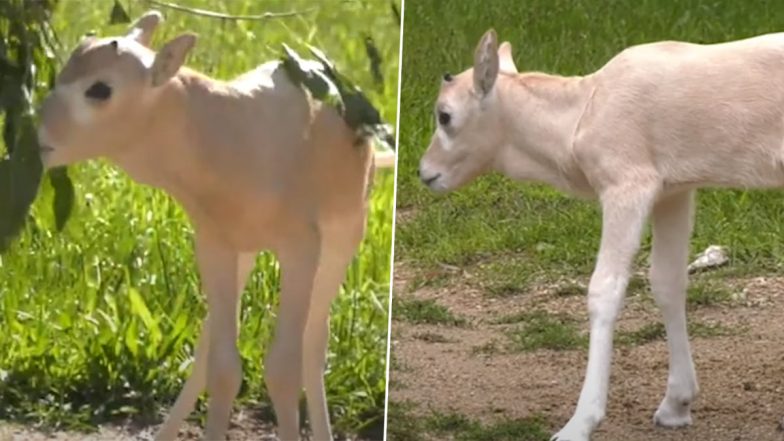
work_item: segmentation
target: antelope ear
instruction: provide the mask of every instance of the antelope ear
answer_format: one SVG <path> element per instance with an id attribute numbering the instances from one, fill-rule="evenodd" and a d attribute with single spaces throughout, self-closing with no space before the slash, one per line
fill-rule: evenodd
<path id="1" fill-rule="evenodd" d="M 135 40 L 146 47 L 150 47 L 153 34 L 158 25 L 163 21 L 163 16 L 159 11 L 151 10 L 142 15 L 132 26 L 126 36 L 127 37 Z"/>
<path id="2" fill-rule="evenodd" d="M 82 37 L 73 52 L 74 54 L 83 52 L 92 45 L 99 40 L 96 36 L 94 32 L 89 32 Z"/>
<path id="3" fill-rule="evenodd" d="M 503 42 L 500 46 L 498 50 L 499 63 L 500 71 L 504 73 L 510 74 L 514 74 L 519 73 L 512 57 L 512 45 L 508 42 Z"/>
<path id="4" fill-rule="evenodd" d="M 481 96 L 485 96 L 491 91 L 497 77 L 499 70 L 499 60 L 497 44 L 497 35 L 494 29 L 490 29 L 482 37 L 475 51 L 473 72 L 474 88 L 477 94 Z"/>
<path id="5" fill-rule="evenodd" d="M 165 44 L 163 48 L 156 55 L 151 69 L 152 77 L 152 83 L 154 87 L 162 85 L 175 75 L 184 63 L 188 53 L 194 46 L 197 40 L 196 34 L 186 33 L 177 37 Z"/>

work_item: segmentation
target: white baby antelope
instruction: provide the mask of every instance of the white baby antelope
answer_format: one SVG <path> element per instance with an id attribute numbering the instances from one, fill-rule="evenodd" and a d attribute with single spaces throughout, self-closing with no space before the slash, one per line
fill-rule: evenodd
<path id="1" fill-rule="evenodd" d="M 368 192 L 374 169 L 374 154 L 370 139 L 359 138 L 333 107 L 316 102 L 301 88 L 293 84 L 278 62 L 270 62 L 229 82 L 211 79 L 183 66 L 187 54 L 197 38 L 187 33 L 167 42 L 157 54 L 149 48 L 152 33 L 163 17 L 153 10 L 140 18 L 127 36 L 104 38 L 87 37 L 79 44 L 57 78 L 56 86 L 43 104 L 40 137 L 42 161 L 49 167 L 97 157 L 109 158 L 140 182 L 163 188 L 181 203 L 194 225 L 197 262 L 209 308 L 196 349 L 193 370 L 155 439 L 172 440 L 205 386 L 209 396 L 205 440 L 224 440 L 233 402 L 241 383 L 241 364 L 236 343 L 240 296 L 258 251 L 266 248 L 278 254 L 282 273 L 280 305 L 274 340 L 265 360 L 265 379 L 277 419 L 280 439 L 299 440 L 298 398 L 304 386 L 313 440 L 332 440 L 323 380 L 329 328 L 329 309 L 365 231 Z M 387 156 L 384 165 L 391 166 L 393 155 Z"/>
<path id="2" fill-rule="evenodd" d="M 772 34 L 729 43 L 702 45 L 677 42 L 661 42 L 627 48 L 594 74 L 569 78 L 537 73 L 518 74 L 507 42 L 498 47 L 495 31 L 486 32 L 476 49 L 473 68 L 455 76 L 445 75 L 435 107 L 437 129 L 420 163 L 420 179 L 435 192 L 455 190 L 483 172 L 498 171 L 514 179 L 543 182 L 573 194 L 597 197 L 602 207 L 603 228 L 596 266 L 589 284 L 587 301 L 590 318 L 590 344 L 586 376 L 573 417 L 553 439 L 560 441 L 586 441 L 605 415 L 615 321 L 622 307 L 631 267 L 646 219 L 651 216 L 653 237 L 650 273 L 651 289 L 664 318 L 670 355 L 667 391 L 654 416 L 654 423 L 674 428 L 691 424 L 691 405 L 699 390 L 688 339 L 685 308 L 688 248 L 693 216 L 693 193 L 697 187 L 784 187 L 784 34 Z"/>

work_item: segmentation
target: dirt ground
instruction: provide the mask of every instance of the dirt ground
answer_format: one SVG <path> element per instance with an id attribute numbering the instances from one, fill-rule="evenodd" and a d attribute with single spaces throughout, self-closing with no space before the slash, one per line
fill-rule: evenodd
<path id="1" fill-rule="evenodd" d="M 8 424 L 0 422 L 0 441 L 95 441 L 152 441 L 157 426 L 139 427 L 132 424 L 101 426 L 97 432 L 91 433 L 86 433 L 70 431 L 54 431 L 40 430 L 32 427 L 15 424 Z M 276 441 L 277 439 L 274 435 L 274 428 L 271 423 L 261 421 L 256 415 L 254 411 L 240 411 L 233 415 L 230 429 L 227 439 L 231 441 Z M 198 440 L 202 433 L 201 427 L 193 423 L 187 421 L 180 433 L 180 440 Z"/>
<path id="2" fill-rule="evenodd" d="M 39 429 L 34 427 L 0 421 L 0 441 L 153 441 L 155 433 L 159 426 L 141 426 L 131 422 L 124 424 L 110 424 L 102 425 L 96 432 L 88 433 L 73 431 L 58 431 Z M 226 441 L 277 441 L 275 434 L 275 427 L 270 415 L 271 410 L 267 407 L 249 407 L 234 411 Z M 200 440 L 203 432 L 202 427 L 195 421 L 186 421 L 180 431 L 178 441 L 191 441 Z M 379 440 L 381 435 L 367 434 L 359 436 L 349 436 L 336 434 L 338 441 L 369 441 L 366 437 Z M 305 423 L 302 435 L 303 441 L 311 439 Z"/>
<path id="3" fill-rule="evenodd" d="M 503 316 L 537 309 L 568 314 L 579 319 L 584 333 L 588 323 L 584 295 L 561 297 L 554 295 L 552 287 L 544 287 L 529 293 L 502 298 L 491 298 L 475 287 L 453 285 L 441 288 L 424 288 L 411 293 L 407 285 L 411 272 L 398 262 L 396 266 L 395 295 L 401 299 L 433 299 L 457 315 L 467 318 L 470 325 L 461 327 L 417 325 L 399 321 L 393 322 L 392 349 L 396 363 L 392 364 L 390 401 L 415 403 L 424 416 L 431 410 L 457 413 L 485 422 L 542 414 L 549 422 L 554 432 L 567 422 L 575 407 L 582 383 L 587 357 L 586 350 L 516 352 L 505 349 L 505 327 L 491 322 Z M 616 345 L 606 419 L 593 437 L 594 440 L 665 441 L 783 441 L 784 435 L 781 425 L 784 409 L 784 278 L 756 278 L 731 282 L 733 292 L 743 294 L 728 305 L 689 308 L 689 320 L 718 325 L 738 331 L 726 336 L 692 337 L 692 346 L 701 392 L 692 410 L 694 425 L 676 430 L 653 427 L 652 416 L 665 391 L 668 361 L 665 341 L 655 341 L 635 346 Z M 660 319 L 649 293 L 628 296 L 618 329 L 631 330 Z"/>

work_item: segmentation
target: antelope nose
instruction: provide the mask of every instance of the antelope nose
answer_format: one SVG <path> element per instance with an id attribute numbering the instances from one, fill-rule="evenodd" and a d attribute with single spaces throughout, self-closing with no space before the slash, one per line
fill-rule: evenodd
<path id="1" fill-rule="evenodd" d="M 434 175 L 427 177 L 421 174 L 421 171 L 419 174 L 420 179 L 424 184 L 429 186 L 438 179 L 441 175 L 441 173 L 437 173 Z"/>

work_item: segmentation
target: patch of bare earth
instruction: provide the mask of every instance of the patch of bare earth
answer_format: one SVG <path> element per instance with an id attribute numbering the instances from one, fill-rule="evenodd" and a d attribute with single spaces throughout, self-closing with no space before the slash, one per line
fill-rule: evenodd
<path id="1" fill-rule="evenodd" d="M 90 433 L 71 431 L 58 431 L 38 429 L 34 427 L 0 421 L 0 441 L 128 441 L 152 441 L 159 426 L 149 426 L 141 427 L 134 423 L 102 425 L 97 431 Z M 227 436 L 227 441 L 277 441 L 274 424 L 269 420 L 268 411 L 253 409 L 243 409 L 234 413 Z M 178 440 L 189 441 L 202 439 L 203 431 L 199 424 L 192 422 L 185 422 L 180 431 Z M 338 438 L 343 441 L 362 441 L 358 438 Z M 303 434 L 303 440 L 310 439 L 308 434 Z"/>
<path id="2" fill-rule="evenodd" d="M 582 383 L 587 360 L 587 350 L 517 352 L 509 349 L 508 326 L 495 323 L 502 316 L 535 310 L 569 314 L 582 322 L 582 332 L 587 333 L 588 324 L 584 295 L 558 296 L 552 286 L 502 298 L 491 298 L 478 288 L 457 282 L 442 288 L 421 288 L 412 293 L 407 285 L 413 271 L 396 263 L 395 295 L 399 299 L 434 299 L 454 313 L 468 319 L 469 325 L 464 327 L 414 325 L 396 320 L 393 324 L 392 347 L 396 362 L 391 368 L 390 401 L 415 403 L 423 416 L 433 411 L 456 412 L 473 419 L 488 422 L 500 419 L 543 415 L 555 431 L 567 422 L 575 407 Z M 759 278 L 732 281 L 733 289 L 746 295 L 729 305 L 689 308 L 689 322 L 718 325 L 737 331 L 728 336 L 692 337 L 692 347 L 701 388 L 700 396 L 693 406 L 694 425 L 675 430 L 653 427 L 652 416 L 664 393 L 667 379 L 668 355 L 665 341 L 656 341 L 634 346 L 616 344 L 606 419 L 594 436 L 594 440 L 782 441 L 784 437 L 779 425 L 784 413 L 784 278 Z M 628 297 L 618 325 L 618 330 L 634 330 L 645 324 L 659 322 L 659 314 L 647 293 Z M 461 280 L 457 273 L 452 281 Z"/>
<path id="3" fill-rule="evenodd" d="M 90 433 L 71 431 L 57 431 L 41 429 L 29 426 L 0 422 L 0 441 L 42 441 L 46 440 L 63 441 L 152 441 L 158 426 L 140 427 L 134 423 L 122 424 L 112 424 L 102 425 L 97 431 Z M 259 418 L 256 411 L 239 411 L 232 416 L 232 421 L 227 438 L 230 441 L 275 441 L 274 428 L 272 424 Z M 186 422 L 180 432 L 178 440 L 199 440 L 202 434 L 202 430 L 199 425 L 191 422 Z"/>

